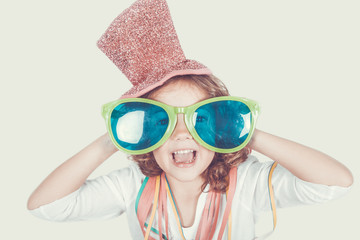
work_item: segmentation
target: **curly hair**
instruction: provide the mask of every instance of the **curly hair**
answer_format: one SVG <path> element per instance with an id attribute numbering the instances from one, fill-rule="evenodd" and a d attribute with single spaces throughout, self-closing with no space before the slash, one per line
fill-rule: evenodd
<path id="1" fill-rule="evenodd" d="M 208 183 L 210 187 L 209 191 L 213 191 L 225 193 L 229 184 L 228 174 L 231 168 L 236 167 L 247 159 L 247 157 L 251 150 L 248 148 L 244 148 L 234 153 L 215 153 L 213 160 L 206 170 L 202 173 L 202 177 L 204 180 L 202 187 L 203 192 Z M 182 75 L 180 76 L 176 76 L 170 79 L 163 85 L 141 96 L 143 98 L 150 98 L 159 88 L 177 81 L 188 81 L 194 84 L 201 89 L 205 90 L 208 94 L 209 98 L 223 96 L 228 96 L 229 92 L 225 85 L 216 77 L 213 75 Z M 163 171 L 158 165 L 152 152 L 139 155 L 130 155 L 129 158 L 137 163 L 140 169 L 144 175 L 151 177 L 160 175 Z"/>

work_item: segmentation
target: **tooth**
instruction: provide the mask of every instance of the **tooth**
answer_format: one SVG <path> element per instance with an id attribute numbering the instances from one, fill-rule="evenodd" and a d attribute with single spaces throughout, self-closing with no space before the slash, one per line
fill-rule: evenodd
<path id="1" fill-rule="evenodd" d="M 174 154 L 182 154 L 194 152 L 194 150 L 181 150 L 174 152 Z"/>

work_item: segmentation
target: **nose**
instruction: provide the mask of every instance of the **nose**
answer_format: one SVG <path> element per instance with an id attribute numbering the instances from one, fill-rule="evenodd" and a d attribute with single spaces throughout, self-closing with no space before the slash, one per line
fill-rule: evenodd
<path id="1" fill-rule="evenodd" d="M 184 114 L 177 114 L 177 123 L 172 134 L 172 138 L 177 141 L 182 140 L 192 139 L 192 137 L 186 126 L 184 119 Z"/>

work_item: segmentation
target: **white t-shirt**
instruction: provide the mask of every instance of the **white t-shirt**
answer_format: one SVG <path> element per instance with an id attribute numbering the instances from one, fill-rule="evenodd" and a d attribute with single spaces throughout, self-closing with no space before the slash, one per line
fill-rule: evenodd
<path id="1" fill-rule="evenodd" d="M 135 211 L 135 204 L 138 192 L 145 177 L 141 172 L 136 164 L 132 163 L 129 167 L 114 171 L 107 175 L 91 180 L 87 180 L 81 188 L 65 197 L 31 211 L 33 215 L 50 221 L 67 221 L 101 219 L 106 219 L 118 216 L 126 211 L 130 230 L 133 239 L 144 239 Z M 260 213 L 271 210 L 269 198 L 267 179 L 272 162 L 259 162 L 254 156 L 250 157 L 238 167 L 236 191 L 232 203 L 232 227 L 231 235 L 233 239 L 253 239 L 255 235 L 255 224 Z M 273 174 L 272 180 L 277 208 L 287 207 L 296 205 L 320 203 L 340 197 L 350 189 L 336 186 L 327 186 L 306 182 L 297 178 L 282 166 L 278 165 Z M 198 199 L 195 221 L 192 227 L 182 229 L 186 239 L 195 239 L 196 232 L 206 200 L 207 193 L 202 193 Z M 168 198 L 169 239 L 181 239 L 176 223 L 176 216 L 173 212 Z M 223 193 L 220 209 L 220 223 L 225 209 L 226 197 Z M 214 237 L 218 235 L 220 224 L 218 224 Z M 227 240 L 227 228 L 222 238 Z M 156 216 L 153 228 L 157 227 Z M 152 232 L 152 236 L 157 239 L 156 233 Z"/>

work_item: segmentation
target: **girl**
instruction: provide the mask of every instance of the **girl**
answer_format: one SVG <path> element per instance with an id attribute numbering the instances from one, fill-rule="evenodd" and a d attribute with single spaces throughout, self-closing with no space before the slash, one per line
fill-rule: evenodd
<path id="1" fill-rule="evenodd" d="M 202 64 L 185 58 L 177 38 L 166 3 L 162 0 L 155 1 L 139 0 L 117 17 L 99 41 L 98 46 L 119 68 L 135 86 L 119 99 L 103 106 L 103 113 L 109 131 L 60 166 L 45 179 L 29 198 L 28 207 L 34 215 L 54 221 L 82 220 L 114 217 L 126 212 L 133 239 L 250 239 L 255 237 L 254 224 L 259 213 L 273 208 L 322 202 L 339 197 L 346 193 L 353 181 L 350 171 L 334 159 L 318 151 L 261 131 L 255 128 L 258 106 L 254 101 L 230 96 L 225 86 Z M 93 180 L 87 180 L 88 176 L 118 149 L 131 154 L 131 158 L 137 163 Z M 262 163 L 249 153 L 254 150 L 276 161 L 277 166 L 270 162 Z M 272 202 L 273 196 L 267 192 L 274 192 L 276 203 Z"/>

